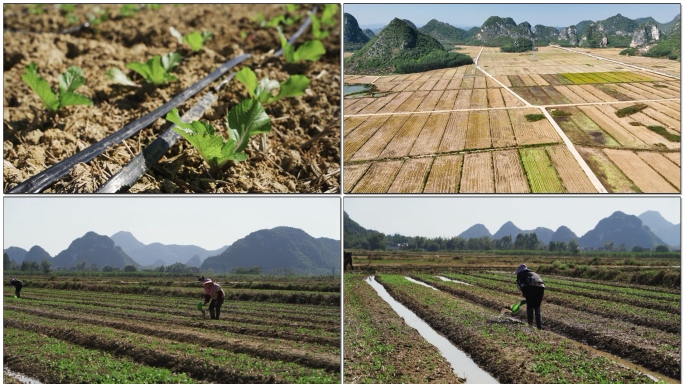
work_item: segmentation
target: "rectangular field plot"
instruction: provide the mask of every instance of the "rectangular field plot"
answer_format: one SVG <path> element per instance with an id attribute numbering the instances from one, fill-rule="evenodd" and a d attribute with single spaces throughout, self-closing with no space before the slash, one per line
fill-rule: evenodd
<path id="1" fill-rule="evenodd" d="M 353 188 L 352 193 L 386 193 L 389 188 L 392 184 L 398 172 L 402 165 L 402 161 L 392 161 L 388 162 L 378 162 L 371 164 L 368 170 Z"/>
<path id="2" fill-rule="evenodd" d="M 679 184 L 674 185 L 665 178 L 655 169 L 634 152 L 627 150 L 619 150 L 605 149 L 604 152 L 611 161 L 643 192 L 650 193 L 677 193 L 681 190 Z M 659 164 L 657 168 L 662 170 L 668 168 L 668 166 Z M 656 162 L 650 155 L 648 157 L 652 162 Z M 663 158 L 659 161 L 665 162 L 670 161 Z"/>
<path id="3" fill-rule="evenodd" d="M 493 152 L 493 163 L 495 188 L 497 193 L 526 193 L 530 192 L 524 170 L 520 161 L 520 157 L 517 150 L 510 150 L 506 151 L 497 151 Z"/>
<path id="4" fill-rule="evenodd" d="M 421 193 L 423 190 L 426 177 L 434 158 L 419 158 L 417 159 L 409 159 L 404 162 L 393 183 L 388 190 L 387 193 Z"/>
<path id="5" fill-rule="evenodd" d="M 440 156 L 436 157 L 430 170 L 428 178 L 423 191 L 425 193 L 457 193 L 459 188 L 461 169 L 463 159 L 463 155 L 451 155 L 447 156 Z"/>
<path id="6" fill-rule="evenodd" d="M 561 73 L 561 75 L 575 84 L 611 83 L 634 82 L 640 82 L 653 81 L 655 80 L 651 77 L 633 72 L 581 72 L 579 73 Z"/>

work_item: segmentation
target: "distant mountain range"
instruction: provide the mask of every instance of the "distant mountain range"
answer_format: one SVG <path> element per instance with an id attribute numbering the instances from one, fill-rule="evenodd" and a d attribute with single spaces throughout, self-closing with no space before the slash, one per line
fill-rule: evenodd
<path id="1" fill-rule="evenodd" d="M 486 237 L 500 239 L 509 235 L 514 242 L 518 234 L 528 234 L 535 233 L 538 239 L 547 245 L 552 241 L 569 243 L 570 240 L 577 240 L 581 248 L 588 249 L 600 249 L 605 243 L 612 242 L 616 249 L 623 244 L 628 250 L 636 246 L 653 250 L 657 245 L 668 245 L 673 249 L 680 249 L 680 224 L 673 224 L 664 219 L 659 212 L 651 211 L 645 212 L 639 216 L 630 215 L 617 211 L 608 217 L 599 221 L 594 228 L 582 236 L 577 236 L 568 226 L 560 226 L 556 231 L 543 227 L 527 230 L 520 229 L 513 222 L 509 221 L 504 224 L 493 234 L 482 224 L 475 224 L 456 236 L 464 239 Z M 367 236 L 375 232 L 364 228 L 350 218 L 345 211 L 344 224 L 345 242 L 350 237 Z"/>
<path id="2" fill-rule="evenodd" d="M 481 26 L 468 29 L 458 28 L 435 18 L 417 30 L 431 36 L 447 47 L 457 44 L 479 45 L 500 47 L 512 44 L 515 39 L 522 38 L 530 40 L 537 46 L 552 44 L 571 47 L 576 46 L 593 48 L 605 45 L 611 47 L 636 48 L 630 54 L 645 54 L 651 56 L 667 56 L 671 58 L 679 57 L 681 49 L 681 37 L 680 14 L 676 15 L 670 22 L 660 23 L 651 17 L 643 17 L 632 20 L 619 14 L 603 20 L 584 20 L 565 27 L 556 27 L 539 24 L 533 26 L 525 21 L 518 24 L 510 17 L 491 16 Z M 351 46 L 352 51 L 360 48 L 360 41 Z M 376 35 L 385 28 L 373 29 Z M 348 41 L 345 34 L 345 48 Z"/>
<path id="3" fill-rule="evenodd" d="M 256 231 L 230 246 L 225 246 L 213 251 L 192 245 L 167 245 L 156 243 L 146 245 L 135 238 L 130 232 L 121 231 L 110 237 L 89 232 L 82 237 L 73 240 L 67 249 L 52 258 L 42 247 L 34 246 L 28 251 L 18 247 L 10 247 L 4 250 L 11 260 L 19 264 L 24 261 L 41 261 L 46 258 L 55 269 L 69 269 L 84 261 L 89 269 L 95 264 L 99 270 L 107 266 L 122 269 L 129 264 L 138 267 L 152 267 L 177 263 L 182 263 L 192 267 L 200 267 L 202 271 L 209 270 L 231 272 L 234 268 L 259 266 L 264 273 L 277 273 L 288 272 L 314 275 L 330 273 L 334 267 L 339 274 L 340 254 L 340 241 L 326 238 L 315 239 L 300 229 L 283 227 Z"/>
<path id="4" fill-rule="evenodd" d="M 110 237 L 119 246 L 139 264 L 143 266 L 153 266 L 170 265 L 176 263 L 180 263 L 187 264 L 190 260 L 196 256 L 199 258 L 200 262 L 204 261 L 207 257 L 217 255 L 224 251 L 229 246 L 224 246 L 216 250 L 207 250 L 201 247 L 193 245 L 167 245 L 159 243 L 144 244 L 136 239 L 130 232 L 120 231 Z M 197 264 L 195 260 L 194 264 Z"/>
<path id="5" fill-rule="evenodd" d="M 238 268 L 250 268 L 259 265 L 264 273 L 279 273 L 310 274 L 315 275 L 328 274 L 335 270 L 339 273 L 340 263 L 340 241 L 326 238 L 314 238 L 300 229 L 288 227 L 276 227 L 276 228 L 257 231 L 235 242 L 220 255 L 207 258 L 202 264 L 201 269 L 205 270 L 212 269 L 217 272 L 222 271 L 228 271 Z"/>

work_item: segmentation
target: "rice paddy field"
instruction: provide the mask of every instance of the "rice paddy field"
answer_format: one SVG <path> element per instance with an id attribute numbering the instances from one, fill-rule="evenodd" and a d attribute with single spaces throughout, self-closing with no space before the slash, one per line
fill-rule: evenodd
<path id="1" fill-rule="evenodd" d="M 480 48 L 476 64 L 413 74 L 386 76 L 345 76 L 345 84 L 373 84 L 376 89 L 366 94 L 344 97 L 344 189 L 346 193 L 571 193 L 613 192 L 680 193 L 680 69 L 668 60 L 619 56 L 601 49 L 604 56 L 557 47 L 541 47 L 533 53 L 501 53 L 498 48 Z"/>

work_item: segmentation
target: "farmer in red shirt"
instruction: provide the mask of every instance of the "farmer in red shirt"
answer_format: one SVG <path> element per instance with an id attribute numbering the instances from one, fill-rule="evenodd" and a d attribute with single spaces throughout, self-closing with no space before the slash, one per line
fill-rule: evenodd
<path id="1" fill-rule="evenodd" d="M 204 288 L 204 296 L 205 300 L 204 302 L 205 306 L 211 299 L 211 302 L 209 306 L 209 310 L 211 318 L 212 319 L 218 320 L 220 316 L 220 309 L 224 301 L 225 294 L 220 285 L 215 283 L 210 279 L 205 279 L 203 284 Z"/>

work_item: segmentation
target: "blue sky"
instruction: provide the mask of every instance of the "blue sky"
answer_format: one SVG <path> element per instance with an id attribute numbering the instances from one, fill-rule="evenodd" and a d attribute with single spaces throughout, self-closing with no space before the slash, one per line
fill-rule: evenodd
<path id="1" fill-rule="evenodd" d="M 386 25 L 395 17 L 410 20 L 419 27 L 423 26 L 433 18 L 457 26 L 481 26 L 489 16 L 510 17 L 518 24 L 525 21 L 529 22 L 533 26 L 538 24 L 557 27 L 566 27 L 584 20 L 603 20 L 619 13 L 624 16 L 633 19 L 651 16 L 657 21 L 663 23 L 671 21 L 681 10 L 680 3 L 674 4 L 344 4 L 344 12 L 352 14 L 357 20 L 360 25 L 378 24 Z"/>
<path id="2" fill-rule="evenodd" d="M 422 198 L 382 197 L 344 197 L 344 209 L 352 219 L 367 229 L 374 229 L 387 234 L 397 233 L 410 236 L 442 237 L 453 237 L 478 223 L 486 226 L 491 233 L 495 233 L 504 223 L 510 220 L 519 228 L 525 230 L 533 229 L 539 226 L 557 230 L 559 226 L 566 225 L 580 237 L 593 228 L 599 221 L 617 211 L 637 216 L 649 210 L 658 211 L 665 219 L 674 224 L 680 223 L 681 217 L 680 197 L 506 197 L 492 196 L 483 198 L 479 197 L 445 197 Z"/>
<path id="3" fill-rule="evenodd" d="M 72 241 L 90 231 L 109 236 L 119 231 L 129 231 L 140 241 L 146 244 L 157 242 L 165 244 L 195 245 L 212 250 L 229 244 L 257 230 L 283 226 L 299 228 L 316 238 L 323 237 L 340 240 L 341 202 L 340 197 L 319 197 L 315 196 L 299 197 L 195 197 L 46 197 L 4 197 L 3 249 L 13 245 L 28 250 L 35 245 L 42 246 L 52 257 L 67 248 Z"/>

